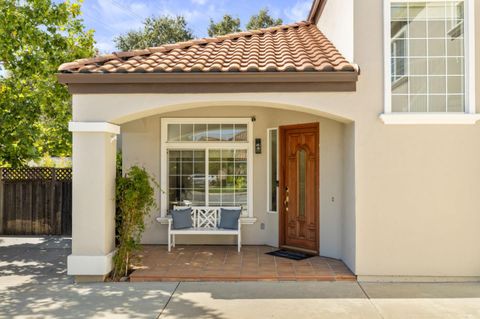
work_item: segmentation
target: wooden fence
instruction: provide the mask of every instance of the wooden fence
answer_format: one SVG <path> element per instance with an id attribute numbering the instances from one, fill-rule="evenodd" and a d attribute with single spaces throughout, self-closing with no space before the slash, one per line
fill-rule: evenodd
<path id="1" fill-rule="evenodd" d="M 0 234 L 9 235 L 71 235 L 72 223 L 72 168 L 41 168 L 24 168 L 18 169 L 0 168 Z"/>

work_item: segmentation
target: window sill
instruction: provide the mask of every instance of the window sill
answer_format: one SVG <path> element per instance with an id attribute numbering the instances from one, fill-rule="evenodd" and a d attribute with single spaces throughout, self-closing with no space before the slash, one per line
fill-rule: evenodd
<path id="1" fill-rule="evenodd" d="M 450 113 L 452 114 L 444 113 L 384 113 L 379 116 L 383 123 L 387 125 L 473 125 L 480 120 L 480 114 L 456 113 Z"/>

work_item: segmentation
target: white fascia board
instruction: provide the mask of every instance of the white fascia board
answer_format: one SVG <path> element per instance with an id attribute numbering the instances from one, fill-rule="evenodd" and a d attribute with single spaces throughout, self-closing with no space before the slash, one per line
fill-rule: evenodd
<path id="1" fill-rule="evenodd" d="M 98 133 L 99 132 L 116 134 L 120 134 L 120 127 L 121 126 L 106 122 L 75 122 L 71 121 L 73 122 L 69 122 L 69 131 L 74 132 Z"/>

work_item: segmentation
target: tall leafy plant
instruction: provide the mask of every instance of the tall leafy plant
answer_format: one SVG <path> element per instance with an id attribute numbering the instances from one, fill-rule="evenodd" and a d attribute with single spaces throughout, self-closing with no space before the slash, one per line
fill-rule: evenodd
<path id="1" fill-rule="evenodd" d="M 117 219 L 117 251 L 114 257 L 114 268 L 112 276 L 115 281 L 127 275 L 131 260 L 132 254 L 136 252 L 140 247 L 141 236 L 145 228 L 144 220 L 149 214 L 152 208 L 156 206 L 154 194 L 154 187 L 158 187 L 156 181 L 149 175 L 145 169 L 137 166 L 132 166 L 125 175 L 117 176 L 116 187 L 117 209 L 116 217 Z"/>
<path id="2" fill-rule="evenodd" d="M 93 30 L 86 30 L 81 14 L 81 0 L 0 0 L 0 60 L 7 71 L 7 76 L 0 79 L 0 165 L 18 167 L 47 153 L 53 156 L 71 156 L 71 135 L 68 129 L 68 122 L 71 118 L 71 97 L 66 87 L 58 83 L 56 75 L 59 64 L 77 59 L 94 56 L 94 45 Z"/>

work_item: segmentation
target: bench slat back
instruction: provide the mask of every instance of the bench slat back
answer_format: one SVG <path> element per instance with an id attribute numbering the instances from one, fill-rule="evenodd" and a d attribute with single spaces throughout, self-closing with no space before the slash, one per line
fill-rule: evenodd
<path id="1" fill-rule="evenodd" d="M 193 228 L 202 228 L 213 229 L 218 227 L 220 222 L 220 212 L 221 208 L 231 209 L 240 208 L 238 207 L 216 207 L 194 206 L 189 207 L 187 206 L 174 206 L 174 210 L 180 209 L 191 208 L 192 210 L 191 215 L 192 213 Z"/>

